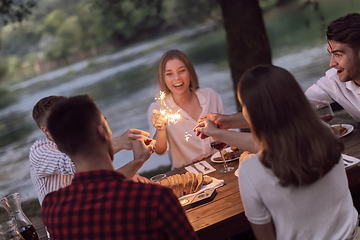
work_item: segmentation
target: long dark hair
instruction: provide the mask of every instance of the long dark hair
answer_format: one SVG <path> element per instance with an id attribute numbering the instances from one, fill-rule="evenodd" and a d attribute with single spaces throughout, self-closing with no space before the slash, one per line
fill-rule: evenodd
<path id="1" fill-rule="evenodd" d="M 316 116 L 302 90 L 292 75 L 286 70 L 282 68 L 270 65 L 260 65 L 246 72 L 241 79 L 238 86 L 238 96 L 241 103 L 246 107 L 252 131 L 255 137 L 259 142 L 262 148 L 260 156 L 260 160 L 264 166 L 272 170 L 276 177 L 278 177 L 282 186 L 287 186 L 292 185 L 299 186 L 314 183 L 332 169 L 334 165 L 338 163 L 343 149 L 343 144 L 337 139 L 329 128 Z"/>

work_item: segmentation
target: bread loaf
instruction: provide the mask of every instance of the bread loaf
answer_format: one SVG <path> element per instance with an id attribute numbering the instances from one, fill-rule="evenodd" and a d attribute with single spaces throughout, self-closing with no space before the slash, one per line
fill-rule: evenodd
<path id="1" fill-rule="evenodd" d="M 244 151 L 240 156 L 239 161 L 241 162 L 254 155 L 256 154 L 246 151 Z"/>
<path id="2" fill-rule="evenodd" d="M 160 181 L 156 182 L 156 183 L 166 187 L 170 187 L 178 198 L 188 194 L 194 193 L 200 190 L 201 187 L 212 182 L 212 178 L 207 176 L 205 176 L 201 173 L 197 174 L 187 172 L 183 174 L 176 174 L 168 177 Z"/>

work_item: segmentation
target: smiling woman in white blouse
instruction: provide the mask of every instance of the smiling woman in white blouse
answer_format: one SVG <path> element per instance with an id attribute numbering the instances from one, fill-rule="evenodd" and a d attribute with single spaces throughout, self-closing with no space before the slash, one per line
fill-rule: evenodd
<path id="1" fill-rule="evenodd" d="M 158 100 L 150 105 L 148 109 L 148 122 L 151 135 L 156 141 L 156 153 L 161 155 L 168 151 L 173 168 L 178 168 L 207 157 L 214 153 L 210 146 L 210 138 L 206 139 L 202 139 L 191 135 L 193 129 L 197 124 L 198 119 L 202 116 L 208 113 L 224 113 L 223 105 L 220 96 L 213 90 L 209 88 L 200 89 L 197 76 L 194 68 L 188 57 L 182 52 L 178 50 L 170 50 L 163 55 L 160 61 L 158 69 L 158 81 L 160 90 L 166 94 L 163 104 Z M 174 112 L 179 112 L 181 119 L 175 123 L 169 123 L 160 112 L 164 104 Z"/>

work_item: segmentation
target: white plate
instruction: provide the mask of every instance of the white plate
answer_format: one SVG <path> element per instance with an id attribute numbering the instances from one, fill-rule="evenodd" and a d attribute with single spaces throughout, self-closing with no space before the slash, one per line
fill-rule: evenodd
<path id="1" fill-rule="evenodd" d="M 354 129 L 354 127 L 352 125 L 348 124 L 341 124 L 341 125 L 345 128 L 347 129 L 347 132 L 344 134 L 338 137 L 342 137 L 347 135 L 353 131 Z M 331 125 L 331 127 L 336 127 L 334 126 L 340 125 L 340 124 L 333 124 L 335 125 Z"/>
<path id="2" fill-rule="evenodd" d="M 223 163 L 223 161 L 222 160 L 218 161 L 214 159 L 220 157 L 221 157 L 219 152 L 216 152 L 216 153 L 212 155 L 210 160 L 215 163 Z M 239 159 L 239 157 L 235 157 L 237 158 L 230 159 L 225 161 L 228 162 L 234 161 Z M 225 152 L 234 152 L 230 149 L 232 148 L 230 147 L 223 149 L 227 151 Z"/>

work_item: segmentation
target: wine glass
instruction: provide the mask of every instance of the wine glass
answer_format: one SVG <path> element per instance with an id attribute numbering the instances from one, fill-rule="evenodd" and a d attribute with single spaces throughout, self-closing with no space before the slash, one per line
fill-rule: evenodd
<path id="1" fill-rule="evenodd" d="M 223 149 L 226 145 L 226 143 L 219 141 L 212 141 L 211 143 L 211 147 L 218 150 L 223 161 L 224 167 L 225 168 L 220 171 L 222 173 L 226 173 L 231 171 L 234 170 L 234 167 L 228 167 L 226 163 L 226 161 L 223 155 L 222 151 Z"/>
<path id="2" fill-rule="evenodd" d="M 328 123 L 334 118 L 334 114 L 331 107 L 329 103 L 325 102 L 321 102 L 317 101 L 319 102 L 314 102 L 313 101 L 312 106 L 317 116 L 322 120 L 327 123 Z"/>

